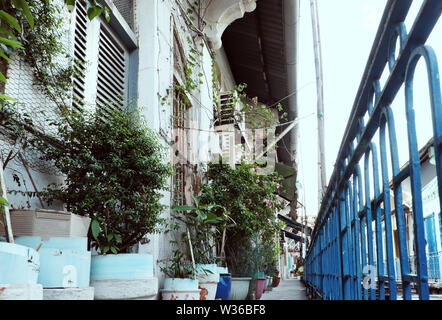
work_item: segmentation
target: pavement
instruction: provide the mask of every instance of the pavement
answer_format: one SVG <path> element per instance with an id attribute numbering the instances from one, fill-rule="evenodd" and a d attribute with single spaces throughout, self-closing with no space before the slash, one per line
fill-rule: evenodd
<path id="1" fill-rule="evenodd" d="M 278 287 L 274 288 L 270 291 L 265 291 L 262 296 L 260 300 L 308 300 L 306 294 L 306 289 L 304 285 L 301 280 L 295 279 L 290 279 L 282 280 L 282 278 Z"/>

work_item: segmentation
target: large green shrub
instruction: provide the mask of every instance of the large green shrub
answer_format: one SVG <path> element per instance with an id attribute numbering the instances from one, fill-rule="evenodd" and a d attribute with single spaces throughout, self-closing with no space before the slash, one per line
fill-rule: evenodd
<path id="1" fill-rule="evenodd" d="M 164 206 L 160 204 L 160 191 L 166 189 L 170 168 L 163 159 L 162 148 L 156 135 L 146 127 L 135 112 L 123 111 L 114 111 L 104 120 L 95 115 L 74 113 L 58 122 L 58 137 L 64 147 L 61 148 L 41 140 L 36 145 L 42 153 L 45 160 L 53 161 L 55 165 L 66 177 L 65 184 L 57 186 L 49 186 L 42 194 L 47 201 L 59 200 L 65 202 L 69 211 L 92 219 L 89 235 L 90 243 L 102 253 L 111 253 L 125 252 L 149 233 L 156 232 L 161 221 L 160 214 Z"/>
<path id="2" fill-rule="evenodd" d="M 282 208 L 282 204 L 278 199 L 276 194 L 279 178 L 276 174 L 268 175 L 260 175 L 253 164 L 242 163 L 233 169 L 229 165 L 221 164 L 209 164 L 207 171 L 208 184 L 203 185 L 200 198 L 202 203 L 212 203 L 222 206 L 230 217 L 235 223 L 226 229 L 225 254 L 227 264 L 231 273 L 235 275 L 253 275 L 257 270 L 252 260 L 254 256 L 253 244 L 252 240 L 267 241 L 271 235 L 277 235 L 282 226 L 275 213 Z M 221 242 L 219 238 L 217 243 Z"/>

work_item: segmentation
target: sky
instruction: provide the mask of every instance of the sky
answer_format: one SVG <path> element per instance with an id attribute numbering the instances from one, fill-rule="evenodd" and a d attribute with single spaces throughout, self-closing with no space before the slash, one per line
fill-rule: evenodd
<path id="1" fill-rule="evenodd" d="M 317 0 L 320 29 L 323 71 L 324 106 L 325 128 L 325 150 L 327 183 L 332 174 L 341 142 L 360 83 L 387 0 Z M 315 114 L 300 121 L 298 132 L 299 136 L 298 161 L 299 174 L 298 179 L 303 188 L 299 191 L 300 201 L 304 204 L 307 216 L 316 216 L 318 211 L 318 175 L 317 120 L 316 113 L 317 103 L 312 28 L 310 8 L 310 0 L 300 0 L 300 31 L 298 59 L 298 113 L 301 118 L 314 112 Z M 422 111 L 417 113 L 418 148 L 422 148 L 431 136 L 431 120 L 424 63 L 419 61 L 414 82 L 415 100 L 422 104 Z M 408 152 L 404 104 L 404 92 L 402 87 L 391 107 L 394 111 L 399 143 L 399 157 L 401 165 L 408 161 Z M 440 65 L 442 48 L 442 41 L 435 41 L 442 38 L 442 23 L 438 22 L 427 43 L 435 49 Z M 405 21 L 408 32 L 411 28 L 423 0 L 415 0 Z M 388 76 L 387 68 L 380 80 L 382 86 Z M 374 138 L 375 143 L 379 141 L 377 133 Z"/>

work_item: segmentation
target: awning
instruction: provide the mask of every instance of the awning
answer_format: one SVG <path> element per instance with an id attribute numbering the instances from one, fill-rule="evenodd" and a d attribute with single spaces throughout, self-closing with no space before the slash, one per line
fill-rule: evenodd
<path id="1" fill-rule="evenodd" d="M 305 239 L 304 239 L 300 236 L 285 230 L 283 230 L 286 236 L 296 241 L 305 243 Z"/>
<path id="2" fill-rule="evenodd" d="M 284 222 L 285 222 L 287 226 L 292 228 L 296 230 L 297 231 L 304 232 L 304 225 L 290 218 L 284 216 L 280 214 L 278 214 L 278 218 Z M 311 227 L 305 226 L 306 235 L 311 235 L 312 231 Z"/>

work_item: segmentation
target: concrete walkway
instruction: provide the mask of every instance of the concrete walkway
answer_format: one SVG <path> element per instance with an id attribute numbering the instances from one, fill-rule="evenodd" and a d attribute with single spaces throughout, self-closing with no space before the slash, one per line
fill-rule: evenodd
<path id="1" fill-rule="evenodd" d="M 296 279 L 287 279 L 285 280 L 281 280 L 278 287 L 274 288 L 270 291 L 265 291 L 262 296 L 260 300 L 307 300 L 306 289 L 304 285 L 300 280 Z"/>

